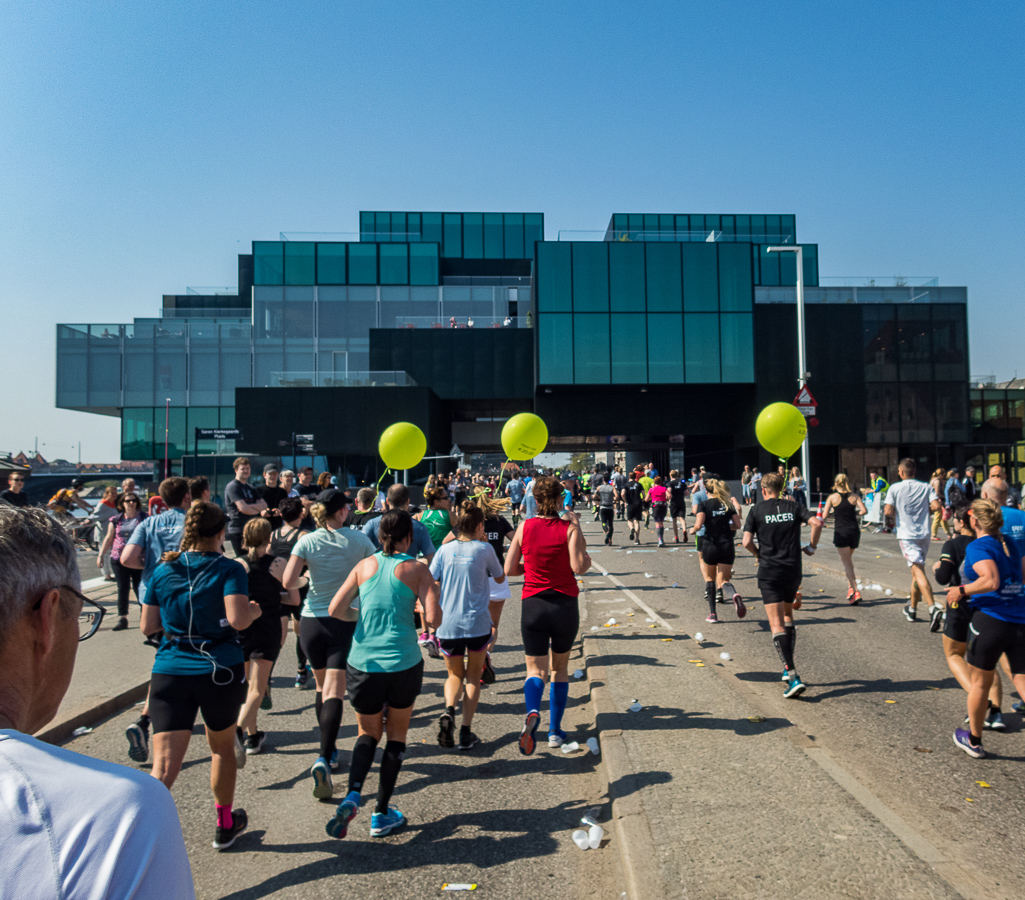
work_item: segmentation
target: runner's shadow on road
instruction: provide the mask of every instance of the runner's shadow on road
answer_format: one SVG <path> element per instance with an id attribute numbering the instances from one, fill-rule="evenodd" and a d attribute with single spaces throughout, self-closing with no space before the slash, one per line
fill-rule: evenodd
<path id="1" fill-rule="evenodd" d="M 932 688 L 953 688 L 958 686 L 953 678 L 934 680 L 917 680 L 895 681 L 886 678 L 874 680 L 861 680 L 855 679 L 839 682 L 813 684 L 814 694 L 801 697 L 801 703 L 817 703 L 823 700 L 855 694 L 907 694 L 920 692 Z M 834 688 L 834 690 L 822 690 L 822 688 Z"/>

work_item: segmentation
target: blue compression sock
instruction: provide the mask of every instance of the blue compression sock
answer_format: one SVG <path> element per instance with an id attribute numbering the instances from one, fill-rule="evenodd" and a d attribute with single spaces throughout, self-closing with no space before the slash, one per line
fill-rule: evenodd
<path id="1" fill-rule="evenodd" d="M 544 680 L 535 676 L 526 679 L 524 685 L 524 695 L 527 712 L 536 711 L 540 710 L 541 703 L 544 692 Z"/>
<path id="2" fill-rule="evenodd" d="M 569 687 L 568 682 L 557 682 L 553 681 L 550 686 L 549 698 L 550 710 L 550 719 L 549 732 L 562 736 L 561 723 L 567 704 Z"/>

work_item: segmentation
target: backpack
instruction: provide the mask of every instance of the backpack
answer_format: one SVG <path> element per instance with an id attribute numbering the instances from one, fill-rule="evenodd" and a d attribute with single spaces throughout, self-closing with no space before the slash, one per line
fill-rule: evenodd
<path id="1" fill-rule="evenodd" d="M 963 490 L 960 484 L 956 483 L 950 485 L 947 491 L 950 507 L 956 509 L 966 505 L 966 498 Z"/>

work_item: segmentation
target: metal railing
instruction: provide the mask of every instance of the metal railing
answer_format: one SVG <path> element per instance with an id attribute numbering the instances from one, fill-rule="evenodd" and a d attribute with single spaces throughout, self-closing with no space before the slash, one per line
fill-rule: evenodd
<path id="1" fill-rule="evenodd" d="M 758 244 L 791 244 L 794 239 L 792 235 L 741 235 L 714 230 L 690 231 L 662 230 L 559 230 L 558 241 L 678 242 L 748 242 Z"/>
<path id="2" fill-rule="evenodd" d="M 395 316 L 395 328 L 457 329 L 474 328 L 528 328 L 530 325 L 526 316 L 508 317 L 469 316 L 433 317 L 427 316 Z"/>
<path id="3" fill-rule="evenodd" d="M 163 319 L 175 319 L 198 318 L 206 319 L 219 318 L 251 321 L 252 317 L 251 308 L 216 307 L 218 308 L 162 308 L 159 315 Z"/>
<path id="4" fill-rule="evenodd" d="M 263 387 L 362 387 L 395 386 L 408 387 L 417 386 L 416 382 L 403 370 L 385 371 L 317 372 L 303 371 L 271 372 L 268 380 Z"/>
<path id="5" fill-rule="evenodd" d="M 819 281 L 821 286 L 858 287 L 939 287 L 939 280 L 937 276 L 896 276 L 820 276 Z"/>

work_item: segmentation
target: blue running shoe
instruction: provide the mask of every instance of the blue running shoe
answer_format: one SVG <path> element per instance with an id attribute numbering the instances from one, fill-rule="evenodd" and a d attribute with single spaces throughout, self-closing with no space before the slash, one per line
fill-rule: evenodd
<path id="1" fill-rule="evenodd" d="M 326 824 L 326 833 L 330 836 L 340 839 L 346 837 L 349 824 L 359 813 L 359 794 L 349 794 L 337 808 L 334 817 Z"/>
<path id="2" fill-rule="evenodd" d="M 538 711 L 530 711 L 526 717 L 524 726 L 519 741 L 519 749 L 522 755 L 533 755 L 536 745 L 536 740 L 535 736 L 540 722 L 540 717 Z"/>
<path id="3" fill-rule="evenodd" d="M 396 807 L 388 806 L 388 812 L 384 814 L 376 812 L 372 814 L 370 833 L 371 837 L 382 837 L 404 826 L 407 822 L 405 817 Z"/>
<path id="4" fill-rule="evenodd" d="M 1012 706 L 1012 710 L 1020 714 L 1025 714 L 1025 701 L 1017 701 Z"/>
<path id="5" fill-rule="evenodd" d="M 790 674 L 789 669 L 785 668 L 784 669 L 781 676 L 781 681 L 789 683 L 790 678 Z"/>
<path id="6" fill-rule="evenodd" d="M 329 761 L 329 765 L 332 772 L 337 771 L 338 767 L 339 757 L 339 753 L 336 748 L 332 753 Z"/>
<path id="7" fill-rule="evenodd" d="M 322 757 L 318 758 L 311 768 L 310 772 L 314 782 L 313 791 L 313 796 L 319 800 L 323 800 L 330 799 L 333 794 L 333 788 L 330 771 L 327 760 Z"/>
<path id="8" fill-rule="evenodd" d="M 795 672 L 791 677 L 787 688 L 784 693 L 784 698 L 790 698 L 798 696 L 806 690 L 806 687 Z"/>
<path id="9" fill-rule="evenodd" d="M 969 730 L 960 728 L 954 732 L 953 738 L 954 744 L 964 751 L 969 756 L 976 759 L 982 759 L 987 757 L 987 754 L 984 750 L 981 744 L 973 744 L 971 741 L 971 734 Z"/>

